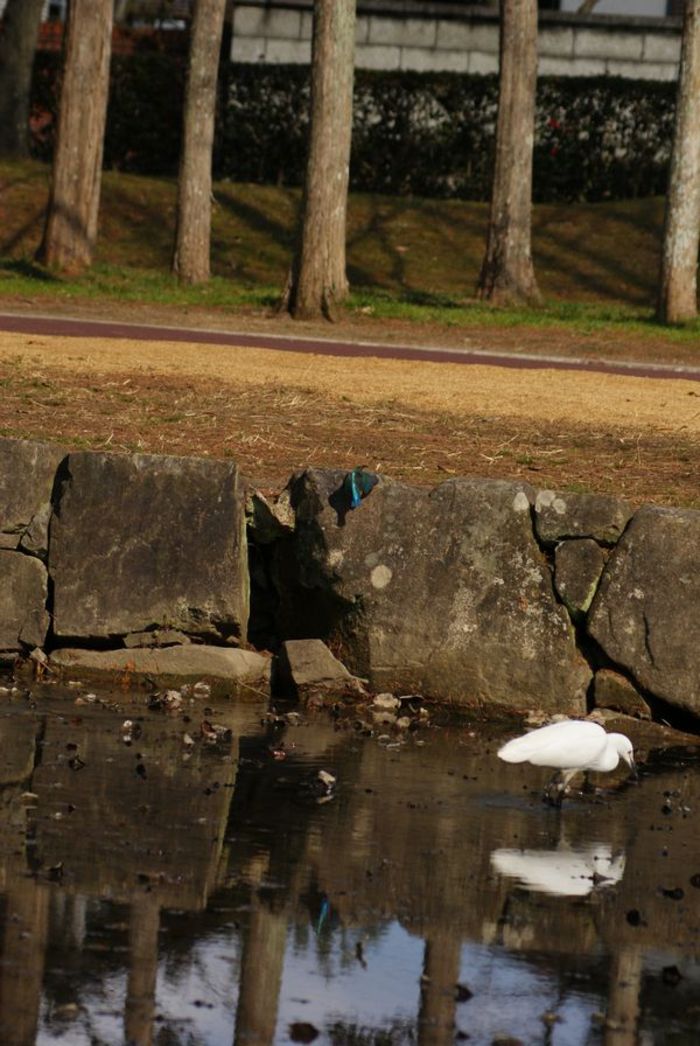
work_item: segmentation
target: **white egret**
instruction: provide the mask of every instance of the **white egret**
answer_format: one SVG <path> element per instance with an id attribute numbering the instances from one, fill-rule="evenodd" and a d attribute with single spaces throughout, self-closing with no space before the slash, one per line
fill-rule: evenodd
<path id="1" fill-rule="evenodd" d="M 545 791 L 545 798 L 555 805 L 560 805 L 568 784 L 575 774 L 582 771 L 608 772 L 616 769 L 621 758 L 634 772 L 635 768 L 632 743 L 625 735 L 618 733 L 606 733 L 602 726 L 590 720 L 563 720 L 537 729 L 509 741 L 498 750 L 498 757 L 509 763 L 527 762 L 532 765 L 554 768 L 556 772 Z"/>

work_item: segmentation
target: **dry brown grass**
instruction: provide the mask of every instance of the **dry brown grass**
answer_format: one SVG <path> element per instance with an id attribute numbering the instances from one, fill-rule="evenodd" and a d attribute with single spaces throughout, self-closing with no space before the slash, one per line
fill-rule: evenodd
<path id="1" fill-rule="evenodd" d="M 84 341 L 77 339 L 0 335 L 0 431 L 8 436 L 57 440 L 71 447 L 233 457 L 256 484 L 269 493 L 279 491 L 293 470 L 308 465 L 348 468 L 362 463 L 401 480 L 425 487 L 459 474 L 524 479 L 536 486 L 615 493 L 633 500 L 700 507 L 697 482 L 700 460 L 700 388 L 694 383 L 547 371 L 516 371 L 497 368 L 304 356 L 261 350 L 233 350 L 207 346 Z"/>

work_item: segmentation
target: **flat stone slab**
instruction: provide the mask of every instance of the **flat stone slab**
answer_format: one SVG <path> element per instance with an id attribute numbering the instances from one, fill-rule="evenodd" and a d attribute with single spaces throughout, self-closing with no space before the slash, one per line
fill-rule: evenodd
<path id="1" fill-rule="evenodd" d="M 147 683 L 159 688 L 178 687 L 186 683 L 205 682 L 211 686 L 212 693 L 239 697 L 269 695 L 270 660 L 255 652 L 241 649 L 190 644 L 157 649 L 141 648 L 100 651 L 71 648 L 65 648 L 54 651 L 49 660 L 50 667 L 64 677 L 84 681 L 97 681 L 106 685 L 137 686 Z"/>
<path id="2" fill-rule="evenodd" d="M 195 637 L 238 644 L 245 638 L 249 607 L 244 491 L 237 467 L 233 462 L 148 455 L 119 455 L 80 453 L 67 457 L 64 480 L 51 525 L 49 568 L 54 587 L 54 631 L 57 636 L 85 639 L 114 637 L 160 628 L 173 628 Z"/>
<path id="3" fill-rule="evenodd" d="M 278 655 L 276 674 L 281 687 L 290 689 L 303 696 L 313 692 L 318 692 L 333 695 L 349 693 L 358 694 L 361 690 L 361 684 L 333 654 L 321 640 L 316 639 L 289 640 L 283 643 Z"/>
<path id="4" fill-rule="evenodd" d="M 43 646 L 49 625 L 49 616 L 46 610 L 47 594 L 47 572 L 43 563 L 38 559 L 16 551 L 0 550 L 0 651 L 18 651 L 26 647 Z"/>

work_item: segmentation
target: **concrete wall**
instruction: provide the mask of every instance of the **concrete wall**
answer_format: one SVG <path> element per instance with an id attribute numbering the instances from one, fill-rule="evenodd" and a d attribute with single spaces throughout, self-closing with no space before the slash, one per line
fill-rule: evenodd
<path id="1" fill-rule="evenodd" d="M 498 71 L 498 16 L 492 11 L 439 2 L 405 3 L 400 0 L 359 0 L 356 37 L 356 64 L 358 68 L 418 70 L 489 74 Z M 677 77 L 680 48 L 680 19 L 603 16 L 578 17 L 567 13 L 540 12 L 539 75 L 618 76 L 669 81 Z M 271 63 L 308 63 L 311 57 L 312 0 L 245 0 L 234 7 L 232 53 L 233 61 Z"/>

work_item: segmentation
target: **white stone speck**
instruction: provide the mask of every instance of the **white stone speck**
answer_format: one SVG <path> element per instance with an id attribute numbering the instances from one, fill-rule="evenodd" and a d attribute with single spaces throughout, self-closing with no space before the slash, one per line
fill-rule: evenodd
<path id="1" fill-rule="evenodd" d="M 371 572 L 370 579 L 373 586 L 377 589 L 384 589 L 390 582 L 393 575 L 391 569 L 387 566 L 383 564 L 378 564 Z"/>

